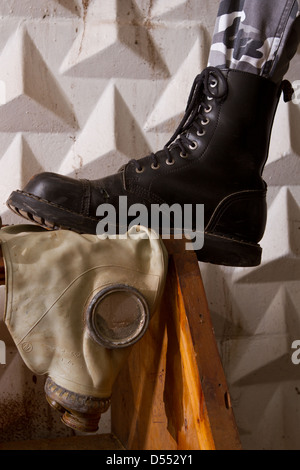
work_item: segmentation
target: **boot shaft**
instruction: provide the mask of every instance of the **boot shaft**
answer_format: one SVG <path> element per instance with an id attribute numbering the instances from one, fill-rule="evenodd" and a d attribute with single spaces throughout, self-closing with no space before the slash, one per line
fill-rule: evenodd
<path id="1" fill-rule="evenodd" d="M 210 143 L 210 154 L 213 164 L 219 167 L 224 177 L 228 172 L 228 176 L 235 173 L 249 189 L 257 189 L 261 187 L 261 177 L 268 155 L 271 132 L 274 118 L 281 92 L 281 85 L 259 76 L 234 70 L 221 70 L 226 78 L 228 87 L 227 96 L 219 106 L 219 113 L 215 127 L 215 131 Z M 232 184 L 236 182 L 231 180 Z"/>
<path id="2" fill-rule="evenodd" d="M 219 201 L 233 193 L 245 190 L 265 190 L 265 184 L 262 178 L 262 173 L 267 157 L 272 126 L 281 91 L 281 86 L 261 77 L 247 73 L 228 69 L 218 71 L 217 75 L 212 70 L 208 85 L 210 96 L 204 93 L 200 100 L 201 108 L 184 133 L 184 152 L 179 146 L 180 136 L 168 149 L 174 164 L 169 165 L 165 158 L 165 151 L 156 153 L 160 167 L 154 172 L 149 163 L 149 157 L 139 160 L 140 164 L 144 171 L 138 174 L 134 165 L 129 164 L 125 170 L 126 188 L 135 193 L 141 186 L 145 195 L 146 188 L 151 196 L 159 195 L 159 200 L 171 204 L 179 200 L 185 204 L 205 201 L 207 216 L 209 217 Z"/>

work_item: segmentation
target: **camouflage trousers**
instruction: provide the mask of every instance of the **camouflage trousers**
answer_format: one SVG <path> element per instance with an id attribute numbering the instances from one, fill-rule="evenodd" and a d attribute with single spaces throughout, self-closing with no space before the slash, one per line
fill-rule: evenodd
<path id="1" fill-rule="evenodd" d="M 277 64 L 290 31 L 295 21 L 299 22 L 300 0 L 221 0 L 215 26 L 209 57 L 208 65 L 237 69 L 271 78 Z"/>

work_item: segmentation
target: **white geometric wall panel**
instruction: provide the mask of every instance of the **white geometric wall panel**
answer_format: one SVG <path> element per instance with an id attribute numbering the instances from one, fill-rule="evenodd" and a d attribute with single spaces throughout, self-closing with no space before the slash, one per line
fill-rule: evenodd
<path id="1" fill-rule="evenodd" d="M 162 147 L 175 129 L 183 112 L 194 77 L 206 66 L 219 1 L 213 0 L 0 0 L 0 213 L 5 224 L 22 223 L 20 219 L 6 209 L 5 202 L 11 191 L 22 187 L 32 175 L 41 171 L 52 171 L 76 177 L 97 178 L 113 173 L 131 158 L 139 158 Z M 292 342 L 300 338 L 300 104 L 281 102 L 277 112 L 265 177 L 268 184 L 269 213 L 266 232 L 262 242 L 264 262 L 257 268 L 227 268 L 200 263 L 211 313 L 244 449 L 299 449 L 300 389 L 300 367 L 291 362 Z M 46 402 L 43 391 L 44 378 L 34 376 L 22 362 L 2 320 L 0 324 L 0 339 L 6 343 L 6 364 L 0 365 L 0 441 L 63 436 L 72 434 Z M 293 81 L 300 79 L 300 58 L 298 53 L 286 77 Z M 109 412 L 101 420 L 100 433 L 109 431 Z M 4 309 L 4 288 L 1 288 L 1 317 Z"/>

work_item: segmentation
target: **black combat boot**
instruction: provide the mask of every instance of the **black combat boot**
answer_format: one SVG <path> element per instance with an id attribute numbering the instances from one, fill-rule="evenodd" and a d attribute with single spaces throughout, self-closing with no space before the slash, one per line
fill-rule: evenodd
<path id="1" fill-rule="evenodd" d="M 127 206 L 138 203 L 150 208 L 154 204 L 181 205 L 204 205 L 204 247 L 197 251 L 198 260 L 231 266 L 257 266 L 261 259 L 261 248 L 259 244 L 265 229 L 267 209 L 266 204 L 266 184 L 261 176 L 267 157 L 273 120 L 281 92 L 292 93 L 286 81 L 276 83 L 265 78 L 241 71 L 208 67 L 194 81 L 183 120 L 174 134 L 163 150 L 140 159 L 129 161 L 117 174 L 96 180 L 78 180 L 52 173 L 41 173 L 32 178 L 22 191 L 14 191 L 6 202 L 9 208 L 26 218 L 50 229 L 64 228 L 83 233 L 95 233 L 100 217 L 95 214 L 99 205 L 109 203 L 119 210 L 119 196 L 127 196 Z"/>

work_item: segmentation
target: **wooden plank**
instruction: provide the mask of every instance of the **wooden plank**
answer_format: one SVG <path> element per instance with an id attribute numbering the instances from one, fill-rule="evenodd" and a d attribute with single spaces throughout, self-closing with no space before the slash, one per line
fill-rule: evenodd
<path id="1" fill-rule="evenodd" d="M 115 385 L 112 400 L 112 430 L 127 449 L 170 450 L 204 450 L 223 449 L 240 450 L 241 446 L 227 385 L 218 350 L 197 259 L 193 251 L 185 251 L 184 240 L 169 240 L 165 242 L 170 255 L 167 281 L 160 309 L 151 320 L 148 331 L 140 341 L 134 346 L 126 366 L 122 370 Z"/>

